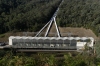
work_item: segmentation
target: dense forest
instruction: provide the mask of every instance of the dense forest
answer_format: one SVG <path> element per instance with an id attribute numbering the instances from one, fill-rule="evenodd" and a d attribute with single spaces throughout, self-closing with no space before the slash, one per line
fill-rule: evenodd
<path id="1" fill-rule="evenodd" d="M 57 18 L 58 25 L 62 27 L 83 27 L 92 29 L 94 33 L 98 36 L 98 33 L 100 33 L 100 0 L 64 0 L 63 4 L 60 6 L 60 8 Z"/>
<path id="2" fill-rule="evenodd" d="M 0 33 L 3 33 L 11 31 L 31 31 L 35 32 L 41 29 L 50 19 L 54 13 L 61 2 L 63 0 L 23 0 L 25 1 L 21 0 L 0 0 Z M 99 2 L 100 2 L 99 0 L 64 0 L 64 1 L 60 7 L 57 17 L 57 22 L 59 26 L 64 27 L 83 27 L 92 29 L 94 33 L 98 36 L 98 35 L 100 32 L 100 6 Z"/>
<path id="3" fill-rule="evenodd" d="M 10 31 L 37 31 L 47 23 L 50 19 L 59 5 L 61 1 L 62 0 L 0 0 L 0 33 L 4 33 Z"/>
<path id="4" fill-rule="evenodd" d="M 32 54 L 28 53 L 29 54 L 23 53 L 16 53 L 16 54 L 11 51 L 6 51 L 4 54 L 4 51 L 0 51 L 0 66 L 98 66 L 100 65 L 100 61 L 98 57 L 97 59 L 94 55 L 90 55 L 84 51 L 84 53 L 77 53 L 63 52 L 62 53 L 60 52 L 56 53 L 58 52 L 49 52 L 45 53 L 47 52 L 42 53 L 44 52 L 30 53 Z"/>

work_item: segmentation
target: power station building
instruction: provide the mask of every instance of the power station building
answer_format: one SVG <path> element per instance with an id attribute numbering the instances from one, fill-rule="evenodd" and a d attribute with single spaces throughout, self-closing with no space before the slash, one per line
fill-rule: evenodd
<path id="1" fill-rule="evenodd" d="M 50 49 L 59 50 L 57 49 L 62 50 L 77 50 L 84 49 L 85 44 L 86 44 L 90 47 L 93 48 L 94 39 L 91 37 L 32 37 L 28 36 L 30 37 L 22 36 L 23 37 L 17 36 L 12 36 L 10 37 L 9 38 L 9 45 L 13 46 L 13 48 L 31 48 L 38 49 L 36 48 L 46 49 Z"/>

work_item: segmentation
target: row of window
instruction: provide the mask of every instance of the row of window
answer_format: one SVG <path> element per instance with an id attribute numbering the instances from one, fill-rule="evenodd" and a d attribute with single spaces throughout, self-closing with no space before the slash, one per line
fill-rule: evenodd
<path id="1" fill-rule="evenodd" d="M 15 40 L 15 39 L 11 42 L 28 42 L 41 43 L 66 43 L 66 44 L 71 42 L 72 43 L 76 43 L 78 41 L 74 40 Z"/>
<path id="2" fill-rule="evenodd" d="M 28 43 L 24 44 L 21 43 L 17 44 L 19 43 L 14 43 L 13 46 L 16 47 L 46 47 L 44 48 L 53 47 L 68 47 L 73 45 L 67 44 L 26 44 Z M 76 43 L 75 45 L 72 46 L 75 47 L 76 47 Z"/>

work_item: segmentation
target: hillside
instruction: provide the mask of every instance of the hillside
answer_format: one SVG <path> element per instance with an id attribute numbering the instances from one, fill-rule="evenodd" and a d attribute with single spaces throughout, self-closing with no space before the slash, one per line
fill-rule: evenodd
<path id="1" fill-rule="evenodd" d="M 59 5 L 61 1 L 62 0 L 23 0 L 25 1 L 21 0 L 1 0 L 0 3 L 0 34 L 8 32 L 17 32 L 22 31 L 20 32 L 26 31 L 24 32 L 29 31 L 36 32 L 40 30 L 50 19 Z M 98 36 L 98 35 L 100 32 L 100 6 L 99 2 L 100 2 L 99 0 L 64 0 L 64 1 L 60 7 L 57 17 L 57 22 L 60 27 L 83 27 L 87 29 L 89 28 L 90 29 Z"/>
<path id="2" fill-rule="evenodd" d="M 13 31 L 15 32 L 20 31 L 37 31 L 41 29 L 41 27 L 45 26 L 43 25 L 45 24 L 49 21 L 52 16 L 59 5 L 61 1 L 62 0 L 0 0 L 0 33 L 10 32 Z"/>
<path id="3" fill-rule="evenodd" d="M 88 28 L 92 29 L 94 33 L 98 36 L 98 35 L 100 32 L 100 1 L 98 0 L 64 0 L 63 4 L 60 6 L 60 8 L 57 18 L 58 25 L 62 27 L 81 27 Z"/>

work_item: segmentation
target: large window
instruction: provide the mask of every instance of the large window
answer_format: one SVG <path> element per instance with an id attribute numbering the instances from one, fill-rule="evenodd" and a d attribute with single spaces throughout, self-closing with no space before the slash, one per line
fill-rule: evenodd
<path id="1" fill-rule="evenodd" d="M 57 39 L 57 44 L 63 44 L 63 40 L 59 39 L 58 41 Z"/>
<path id="2" fill-rule="evenodd" d="M 51 41 L 50 39 L 50 44 L 57 44 L 57 40 L 53 39 Z"/>
<path id="3" fill-rule="evenodd" d="M 70 44 L 70 40 L 66 39 L 65 41 L 64 39 L 64 44 Z"/>
<path id="4" fill-rule="evenodd" d="M 43 39 L 39 39 L 38 42 L 38 44 L 44 44 Z"/>
<path id="5" fill-rule="evenodd" d="M 44 44 L 50 44 L 50 40 L 46 39 L 44 40 Z"/>

